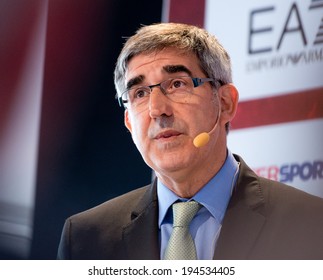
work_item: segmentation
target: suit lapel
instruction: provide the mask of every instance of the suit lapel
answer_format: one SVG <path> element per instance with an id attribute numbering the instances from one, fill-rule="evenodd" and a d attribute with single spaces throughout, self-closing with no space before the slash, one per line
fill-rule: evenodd
<path id="1" fill-rule="evenodd" d="M 241 164 L 239 178 L 234 192 L 231 199 L 224 219 L 220 236 L 218 240 L 214 256 L 215 259 L 247 259 L 257 239 L 266 220 L 265 215 L 265 205 L 261 189 L 255 173 L 245 164 L 241 158 L 236 157 Z"/>
<path id="2" fill-rule="evenodd" d="M 248 255 L 249 255 L 265 222 L 265 218 L 262 216 L 241 205 L 238 205 L 228 210 L 224 220 L 221 232 L 214 255 L 214 259 L 248 259 Z"/>
<path id="3" fill-rule="evenodd" d="M 123 228 L 123 241 L 124 241 L 128 259 L 147 259 L 151 260 L 155 259 L 159 259 L 158 223 L 158 207 L 156 187 L 156 180 L 147 190 L 139 202 L 137 206 L 133 211 L 131 215 L 131 222 Z"/>

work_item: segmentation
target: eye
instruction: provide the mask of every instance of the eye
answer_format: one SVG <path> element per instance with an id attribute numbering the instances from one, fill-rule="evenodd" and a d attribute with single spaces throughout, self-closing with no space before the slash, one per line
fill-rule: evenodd
<path id="1" fill-rule="evenodd" d="M 186 80 L 177 78 L 172 80 L 171 81 L 169 87 L 169 88 L 174 90 L 175 89 L 185 88 L 187 85 L 187 84 Z"/>
<path id="2" fill-rule="evenodd" d="M 131 90 L 131 96 L 133 96 L 133 99 L 139 99 L 149 96 L 150 92 L 150 89 L 148 88 L 141 87 Z"/>

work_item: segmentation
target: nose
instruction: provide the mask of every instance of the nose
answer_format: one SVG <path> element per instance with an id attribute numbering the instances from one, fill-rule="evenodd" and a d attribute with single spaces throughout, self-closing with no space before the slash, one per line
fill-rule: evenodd
<path id="1" fill-rule="evenodd" d="M 172 106 L 170 103 L 170 101 L 166 95 L 161 91 L 160 87 L 153 87 L 150 95 L 149 106 L 149 113 L 151 118 L 157 118 L 161 116 L 162 115 L 171 116 L 172 114 Z"/>

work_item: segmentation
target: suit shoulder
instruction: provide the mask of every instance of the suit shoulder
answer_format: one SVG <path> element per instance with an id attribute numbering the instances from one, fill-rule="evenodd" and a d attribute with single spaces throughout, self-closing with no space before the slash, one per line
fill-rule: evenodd
<path id="1" fill-rule="evenodd" d="M 107 215 L 110 217 L 117 217 L 126 214 L 130 213 L 140 201 L 141 199 L 147 191 L 150 186 L 150 185 L 142 187 L 129 192 L 106 201 L 94 207 L 84 211 L 76 214 L 70 217 L 69 219 L 74 221 L 79 220 L 93 221 L 94 222 L 103 218 L 107 219 Z"/>
<path id="2" fill-rule="evenodd" d="M 261 187 L 264 191 L 264 194 L 271 195 L 272 197 L 277 199 L 280 198 L 286 202 L 290 201 L 294 201 L 301 202 L 308 201 L 312 203 L 317 203 L 322 206 L 323 206 L 323 198 L 316 196 L 302 190 L 286 184 L 276 181 L 261 177 L 258 177 L 259 182 Z"/>
<path id="3" fill-rule="evenodd" d="M 154 201 L 154 188 L 147 186 L 132 191 L 107 201 L 97 206 L 69 217 L 65 222 L 59 247 L 58 254 L 58 259 L 123 259 L 125 256 L 123 241 L 123 233 L 126 226 L 131 222 L 133 213 L 141 207 L 147 207 L 151 201 Z"/>
<path id="4" fill-rule="evenodd" d="M 315 217 L 321 218 L 323 221 L 323 198 L 318 197 L 296 188 L 277 181 L 272 180 L 259 176 L 245 163 L 241 157 L 235 155 L 236 159 L 240 162 L 240 173 L 237 184 L 239 186 L 237 189 L 237 195 L 235 197 L 235 202 L 238 202 L 241 198 L 249 207 L 253 209 L 257 208 L 260 212 L 264 214 L 263 211 L 271 213 L 298 213 L 302 215 L 306 213 L 307 216 L 311 214 Z"/>
<path id="5" fill-rule="evenodd" d="M 278 182 L 259 177 L 259 183 L 264 195 L 266 213 L 272 217 L 275 217 L 277 224 L 279 220 L 291 229 L 301 221 L 303 227 L 305 227 L 309 229 L 314 228 L 317 233 L 323 234 L 323 199 L 291 186 Z"/>
<path id="6" fill-rule="evenodd" d="M 310 194 L 297 188 L 287 185 L 283 183 L 265 178 L 257 175 L 243 160 L 239 155 L 235 155 L 236 159 L 241 165 L 240 175 L 237 183 L 240 187 L 244 198 L 248 200 L 249 205 L 257 206 L 265 203 L 271 205 L 277 205 L 281 204 L 285 206 L 292 205 L 302 205 L 303 207 L 298 208 L 303 208 L 306 204 L 310 207 L 317 207 L 321 209 L 323 206 L 323 198 L 316 196 Z"/>

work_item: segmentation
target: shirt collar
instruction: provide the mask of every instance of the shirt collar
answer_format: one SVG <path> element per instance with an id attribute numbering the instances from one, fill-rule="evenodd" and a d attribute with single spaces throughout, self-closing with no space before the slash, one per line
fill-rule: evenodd
<path id="1" fill-rule="evenodd" d="M 227 158 L 225 162 L 217 174 L 191 199 L 198 202 L 204 206 L 219 223 L 222 223 L 223 218 L 229 201 L 231 196 L 232 190 L 236 180 L 239 166 L 237 161 L 234 158 L 231 152 L 228 150 Z M 160 227 L 164 219 L 169 208 L 176 200 L 184 200 L 179 197 L 166 186 L 159 180 L 157 180 L 157 190 L 159 210 L 159 220 L 158 222 Z"/>

